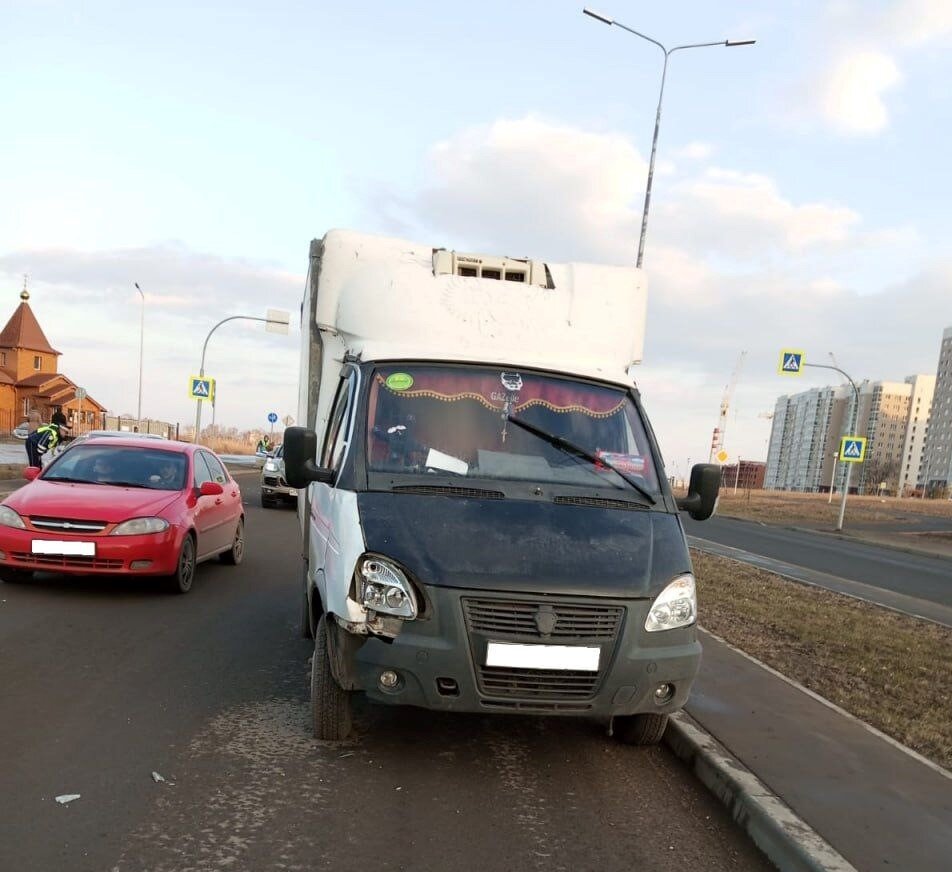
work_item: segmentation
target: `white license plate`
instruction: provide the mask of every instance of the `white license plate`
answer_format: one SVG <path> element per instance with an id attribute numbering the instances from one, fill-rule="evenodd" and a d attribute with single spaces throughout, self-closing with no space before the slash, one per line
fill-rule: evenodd
<path id="1" fill-rule="evenodd" d="M 32 553 L 63 556 L 95 556 L 96 547 L 94 542 L 68 541 L 42 540 L 32 540 Z"/>
<path id="2" fill-rule="evenodd" d="M 289 488 L 289 496 L 296 497 L 298 493 L 296 489 L 292 488 Z"/>
<path id="3" fill-rule="evenodd" d="M 527 645 L 496 642 L 489 642 L 487 648 L 486 665 L 512 668 L 565 670 L 597 672 L 599 667 L 600 647 L 566 646 L 531 644 Z"/>

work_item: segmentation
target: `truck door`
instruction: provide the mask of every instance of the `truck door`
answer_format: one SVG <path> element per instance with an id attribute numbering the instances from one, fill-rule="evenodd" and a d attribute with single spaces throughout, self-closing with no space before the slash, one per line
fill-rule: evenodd
<path id="1" fill-rule="evenodd" d="M 334 470 L 336 474 L 333 484 L 314 484 L 311 505 L 312 558 L 316 567 L 323 567 L 326 582 L 332 583 L 352 570 L 340 563 L 341 537 L 353 535 L 351 519 L 342 516 L 348 492 L 343 494 L 338 490 L 339 473 L 346 459 L 354 428 L 354 409 L 356 405 L 359 374 L 355 367 L 348 366 L 339 381 L 318 465 Z"/>

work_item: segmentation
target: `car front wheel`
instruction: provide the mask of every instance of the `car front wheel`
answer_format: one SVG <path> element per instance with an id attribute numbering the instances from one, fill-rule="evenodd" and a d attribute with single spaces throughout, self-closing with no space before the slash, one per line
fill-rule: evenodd
<path id="1" fill-rule="evenodd" d="M 32 580 L 33 576 L 33 571 L 10 569 L 4 568 L 0 570 L 0 579 L 6 583 L 11 584 L 19 584 L 26 583 Z"/>
<path id="2" fill-rule="evenodd" d="M 184 594 L 190 591 L 194 578 L 196 564 L 195 555 L 195 541 L 191 535 L 187 535 L 182 544 L 175 573 L 169 579 L 169 586 L 172 592 Z"/>

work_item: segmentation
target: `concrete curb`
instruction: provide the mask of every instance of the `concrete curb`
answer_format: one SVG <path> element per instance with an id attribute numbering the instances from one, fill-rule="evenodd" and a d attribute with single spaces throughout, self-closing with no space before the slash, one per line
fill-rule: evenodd
<path id="1" fill-rule="evenodd" d="M 663 741 L 680 758 L 685 761 L 699 779 L 729 810 L 733 818 L 744 830 L 756 845 L 781 872 L 858 872 L 850 864 L 787 806 L 763 783 L 688 715 L 681 711 L 671 717 Z"/>

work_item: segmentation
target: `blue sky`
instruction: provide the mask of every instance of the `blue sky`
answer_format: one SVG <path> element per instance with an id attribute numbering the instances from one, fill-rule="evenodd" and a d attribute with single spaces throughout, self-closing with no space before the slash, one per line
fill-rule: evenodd
<path id="1" fill-rule="evenodd" d="M 30 273 L 34 307 L 54 345 L 64 352 L 63 369 L 114 411 L 134 410 L 138 351 L 138 280 L 148 295 L 144 394 L 147 414 L 187 423 L 194 415 L 183 390 L 208 328 L 223 316 L 297 307 L 309 240 L 336 225 L 416 238 L 451 247 L 621 263 L 634 255 L 661 65 L 660 52 L 647 42 L 584 16 L 578 3 L 168 3 L 154 9 L 119 3 L 6 2 L 0 39 L 0 96 L 5 124 L 0 143 L 0 282 L 12 311 L 24 272 Z M 752 2 L 650 4 L 597 0 L 593 7 L 667 44 L 756 37 L 754 48 L 704 48 L 674 55 L 669 69 L 646 255 L 651 304 L 641 388 L 671 457 L 705 456 L 723 390 L 740 350 L 749 350 L 735 400 L 728 447 L 743 457 L 762 453 L 769 422 L 756 417 L 790 386 L 773 375 L 779 345 L 806 347 L 815 359 L 831 351 L 856 378 L 891 379 L 934 370 L 942 327 L 952 324 L 948 149 L 952 107 L 948 94 L 952 7 L 946 0 L 767 4 Z M 219 421 L 248 428 L 270 411 L 294 412 L 297 336 L 275 337 L 240 323 L 213 338 L 207 369 L 220 378 Z"/>

